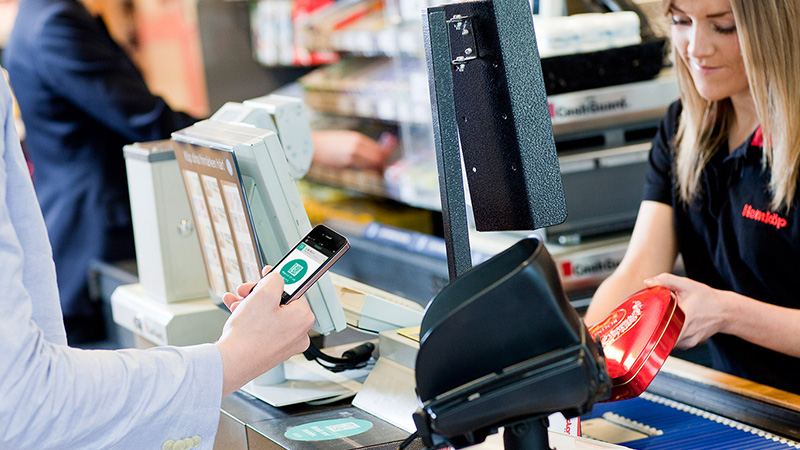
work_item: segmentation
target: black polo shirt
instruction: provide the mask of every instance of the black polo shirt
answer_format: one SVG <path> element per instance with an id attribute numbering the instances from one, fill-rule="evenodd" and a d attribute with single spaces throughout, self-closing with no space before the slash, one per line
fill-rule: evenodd
<path id="1" fill-rule="evenodd" d="M 800 308 L 800 209 L 796 198 L 791 211 L 772 211 L 769 206 L 771 198 L 768 189 L 769 174 L 761 166 L 762 153 L 760 129 L 744 144 L 730 153 L 727 144 L 720 147 L 702 173 L 702 195 L 689 206 L 678 201 L 677 191 L 673 182 L 673 151 L 669 144 L 675 136 L 681 105 L 678 101 L 670 107 L 655 139 L 650 155 L 650 166 L 646 179 L 643 199 L 672 205 L 678 241 L 688 277 L 718 289 L 733 291 L 764 302 L 792 308 Z M 717 334 L 709 340 L 714 368 L 729 373 L 800 394 L 800 360 L 750 343 L 731 335 Z"/>

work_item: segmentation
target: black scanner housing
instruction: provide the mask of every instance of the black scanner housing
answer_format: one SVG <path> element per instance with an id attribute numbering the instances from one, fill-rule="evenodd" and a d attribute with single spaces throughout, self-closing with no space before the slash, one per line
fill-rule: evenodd
<path id="1" fill-rule="evenodd" d="M 561 411 L 569 418 L 589 411 L 593 404 L 608 397 L 611 386 L 600 346 L 593 341 L 581 319 L 563 292 L 554 262 L 542 242 L 534 238 L 526 238 L 480 265 L 473 267 L 443 289 L 427 306 L 420 330 L 420 347 L 416 362 L 417 393 L 423 407 L 413 415 L 419 434 L 427 448 L 437 448 L 449 445 L 458 448 L 479 443 L 502 426 L 506 427 L 506 446 L 508 450 L 508 426 L 532 421 L 534 427 L 546 428 L 546 416 Z"/>

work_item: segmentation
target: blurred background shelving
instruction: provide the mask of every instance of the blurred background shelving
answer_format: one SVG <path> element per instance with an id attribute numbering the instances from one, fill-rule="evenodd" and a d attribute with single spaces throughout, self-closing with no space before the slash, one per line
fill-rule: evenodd
<path id="1" fill-rule="evenodd" d="M 364 123 L 376 123 L 398 136 L 398 146 L 394 156 L 382 177 L 348 171 L 319 173 L 312 171 L 308 178 L 333 185 L 343 186 L 388 197 L 414 207 L 437 211 L 440 206 L 431 124 L 431 114 L 422 38 L 421 15 L 424 8 L 437 2 L 385 0 L 346 0 L 337 2 L 297 23 L 298 35 L 302 45 L 313 50 L 338 52 L 340 61 L 317 69 L 299 79 L 298 83 L 303 89 L 305 101 L 317 114 L 331 118 L 358 118 Z M 369 177 L 371 189 L 365 191 L 360 183 L 352 183 Z"/>
<path id="2" fill-rule="evenodd" d="M 89 0 L 90 8 L 102 15 L 114 37 L 132 54 L 152 90 L 166 99 L 172 106 L 203 118 L 228 101 L 240 101 L 294 85 L 288 92 L 303 97 L 313 113 L 313 128 L 354 128 L 374 138 L 387 131 L 398 136 L 398 148 L 384 174 L 345 169 L 340 171 L 312 170 L 308 180 L 373 196 L 386 197 L 414 207 L 437 211 L 440 204 L 431 126 L 427 73 L 424 58 L 421 19 L 424 8 L 446 2 L 435 0 Z M 627 117 L 616 114 L 581 114 L 584 109 L 628 101 L 615 93 L 586 91 L 586 95 L 551 96 L 552 115 L 559 153 L 574 159 L 574 152 L 645 141 L 653 135 L 654 122 L 667 106 L 661 97 L 645 108 L 631 108 Z M 556 68 L 544 72 L 555 88 L 565 84 L 557 75 L 559 57 L 542 59 L 543 69 L 548 64 Z M 585 11 L 587 0 L 568 0 L 565 7 L 568 13 Z M 657 15 L 657 0 L 636 0 L 643 11 Z M 567 66 L 577 61 L 585 67 L 591 62 L 590 55 L 562 62 Z M 0 6 L 11 12 L 17 0 L 0 0 Z M 2 16 L 9 23 L 0 32 L 1 38 L 13 21 L 13 12 Z M 662 77 L 667 92 L 675 83 L 668 77 Z M 583 164 L 596 167 L 602 164 L 591 160 Z M 535 11 L 540 0 L 533 0 L 532 5 Z"/>
<path id="3" fill-rule="evenodd" d="M 152 90 L 176 108 L 204 118 L 228 101 L 244 101 L 273 91 L 304 98 L 310 110 L 313 129 L 354 129 L 376 139 L 385 131 L 397 135 L 399 145 L 384 172 L 351 169 L 335 170 L 314 167 L 302 182 L 307 208 L 314 221 L 335 220 L 352 223 L 355 235 L 374 222 L 441 237 L 440 200 L 431 126 L 431 116 L 421 19 L 424 8 L 446 2 L 437 0 L 89 0 L 90 8 L 103 16 L 113 37 L 130 52 Z M 614 233 L 624 236 L 631 228 L 638 204 L 648 147 L 660 117 L 677 94 L 676 82 L 668 67 L 661 71 L 662 53 L 647 51 L 648 60 L 640 55 L 647 45 L 655 48 L 664 43 L 651 40 L 640 46 L 631 46 L 626 50 L 596 49 L 573 55 L 550 55 L 542 60 L 569 212 L 566 224 L 546 231 L 552 242 L 572 243 Z M 0 0 L 3 10 L 0 39 L 10 31 L 17 0 Z M 565 78 L 564 72 L 587 72 L 584 81 L 603 84 L 584 88 Z M 659 17 L 658 0 L 634 0 L 646 14 Z M 567 0 L 566 13 L 582 13 L 593 0 Z M 520 234 L 498 237 L 494 250 L 511 244 Z M 635 73 L 637 77 L 618 79 L 608 73 L 615 68 L 622 74 Z M 643 72 L 637 69 L 651 63 L 656 71 Z M 537 37 L 544 26 L 536 15 Z M 444 260 L 436 259 L 437 270 L 444 267 Z M 617 260 L 617 248 L 606 255 Z M 602 262 L 609 272 L 615 264 Z M 534 11 L 541 0 L 532 1 Z M 663 36 L 663 29 L 650 34 Z M 480 246 L 480 237 L 471 239 Z"/>

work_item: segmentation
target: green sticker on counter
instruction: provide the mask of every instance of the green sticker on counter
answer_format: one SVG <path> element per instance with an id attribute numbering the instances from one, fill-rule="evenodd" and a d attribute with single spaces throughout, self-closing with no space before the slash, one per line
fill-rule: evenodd
<path id="1" fill-rule="evenodd" d="M 332 440 L 357 435 L 367 431 L 372 428 L 373 424 L 369 421 L 349 418 L 335 419 L 312 422 L 290 428 L 283 434 L 287 438 L 298 441 L 317 441 Z"/>

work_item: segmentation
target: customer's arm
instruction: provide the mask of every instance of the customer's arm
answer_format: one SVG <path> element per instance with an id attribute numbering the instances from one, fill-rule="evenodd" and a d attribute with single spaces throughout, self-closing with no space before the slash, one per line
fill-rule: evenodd
<path id="1" fill-rule="evenodd" d="M 203 442 L 199 448 L 211 449 L 217 428 L 224 383 L 225 395 L 295 353 L 304 350 L 308 343 L 307 332 L 313 322 L 313 316 L 304 301 L 299 300 L 283 308 L 278 307 L 282 280 L 271 280 L 244 301 L 232 316 L 218 345 L 208 344 L 182 348 L 164 347 L 146 350 L 87 351 L 54 344 L 46 339 L 43 332 L 32 319 L 33 297 L 39 296 L 38 289 L 52 293 L 54 286 L 40 285 L 36 278 L 25 282 L 23 241 L 6 205 L 0 203 L 0 285 L 4 288 L 0 301 L 0 399 L 0 448 L 160 448 L 165 441 L 197 437 Z M 0 198 L 7 198 L 6 178 L 4 172 L 0 177 Z M 34 201 L 29 207 L 39 209 Z"/>
<path id="2" fill-rule="evenodd" d="M 164 348 L 145 351 L 86 351 L 67 348 L 61 323 L 53 263 L 43 221 L 10 115 L 11 107 L 9 89 L 4 81 L 0 85 L 0 135 L 0 276 L 0 392 L 0 448 L 161 448 L 162 442 L 199 436 L 205 444 L 199 448 L 210 448 L 217 428 L 222 387 L 222 363 L 218 350 L 211 344 L 182 349 Z"/>
<path id="3" fill-rule="evenodd" d="M 275 282 L 268 283 L 243 302 L 232 317 L 220 342 L 223 353 L 212 343 L 183 348 L 163 347 L 146 350 L 91 351 L 67 348 L 57 295 L 54 265 L 42 217 L 11 117 L 10 93 L 4 80 L 0 79 L 0 262 L 0 419 L 0 448 L 77 449 L 160 449 L 166 441 L 190 440 L 199 449 L 211 449 L 217 429 L 224 381 L 227 394 L 261 370 L 265 370 L 308 343 L 307 331 L 313 322 L 313 316 L 303 302 L 295 302 L 270 317 L 280 298 Z"/>

